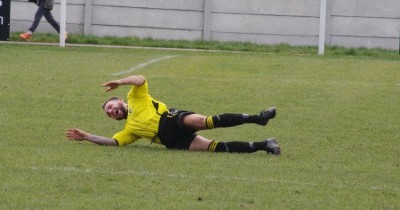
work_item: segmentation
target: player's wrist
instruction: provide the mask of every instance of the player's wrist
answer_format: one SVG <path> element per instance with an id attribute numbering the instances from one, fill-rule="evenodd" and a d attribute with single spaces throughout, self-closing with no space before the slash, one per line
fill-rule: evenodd
<path id="1" fill-rule="evenodd" d="M 124 84 L 122 83 L 124 82 L 120 79 L 116 81 L 118 82 L 117 83 L 120 85 Z"/>

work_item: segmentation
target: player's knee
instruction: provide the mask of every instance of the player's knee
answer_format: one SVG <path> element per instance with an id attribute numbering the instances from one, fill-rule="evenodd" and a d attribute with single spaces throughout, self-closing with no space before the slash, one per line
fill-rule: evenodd
<path id="1" fill-rule="evenodd" d="M 192 128 L 196 130 L 201 130 L 206 128 L 205 121 L 206 123 L 206 117 L 201 115 L 193 114 L 194 115 L 190 115 L 186 117 L 185 116 L 184 122 L 185 126 Z"/>
<path id="2" fill-rule="evenodd" d="M 206 117 L 204 116 L 199 115 L 196 119 L 195 122 L 196 126 L 198 130 L 206 129 Z"/>

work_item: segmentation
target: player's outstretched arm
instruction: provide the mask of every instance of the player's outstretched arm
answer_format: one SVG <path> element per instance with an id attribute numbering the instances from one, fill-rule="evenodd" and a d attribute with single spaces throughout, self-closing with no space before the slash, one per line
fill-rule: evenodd
<path id="1" fill-rule="evenodd" d="M 117 88 L 121 85 L 129 85 L 140 86 L 144 83 L 146 79 L 144 76 L 138 75 L 134 75 L 122 79 L 109 81 L 105 83 L 101 86 L 106 87 L 106 92 L 113 90 Z"/>
<path id="2" fill-rule="evenodd" d="M 118 144 L 116 140 L 114 139 L 101 136 L 97 136 L 86 132 L 82 130 L 75 128 L 71 128 L 67 130 L 67 138 L 70 140 L 81 141 L 86 140 L 96 144 L 103 145 L 114 146 L 118 146 Z"/>

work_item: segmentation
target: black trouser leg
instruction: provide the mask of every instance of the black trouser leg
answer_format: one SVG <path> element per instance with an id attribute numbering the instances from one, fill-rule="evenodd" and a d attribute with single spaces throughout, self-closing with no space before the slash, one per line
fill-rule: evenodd
<path id="1" fill-rule="evenodd" d="M 37 28 L 39 24 L 41 19 L 44 15 L 47 10 L 45 9 L 40 5 L 38 9 L 35 14 L 33 23 L 32 24 L 30 28 L 29 27 L 29 31 L 34 32 Z"/>
<path id="2" fill-rule="evenodd" d="M 50 10 L 46 10 L 48 11 L 44 13 L 44 15 L 46 19 L 55 30 L 59 33 L 60 33 L 60 27 L 58 23 L 57 23 L 52 15 L 51 11 Z"/>

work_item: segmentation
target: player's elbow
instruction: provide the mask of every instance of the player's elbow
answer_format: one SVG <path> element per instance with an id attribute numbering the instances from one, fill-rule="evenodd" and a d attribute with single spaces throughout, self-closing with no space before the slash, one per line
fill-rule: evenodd
<path id="1" fill-rule="evenodd" d="M 112 139 L 114 140 L 114 145 L 112 146 L 120 146 L 118 141 L 116 139 Z M 122 144 L 121 146 L 123 146 Z"/>
<path id="2" fill-rule="evenodd" d="M 139 86 L 145 84 L 143 83 L 147 80 L 146 79 L 145 77 L 141 75 L 134 76 L 135 79 L 133 80 L 135 81 L 134 84 L 135 85 Z"/>

